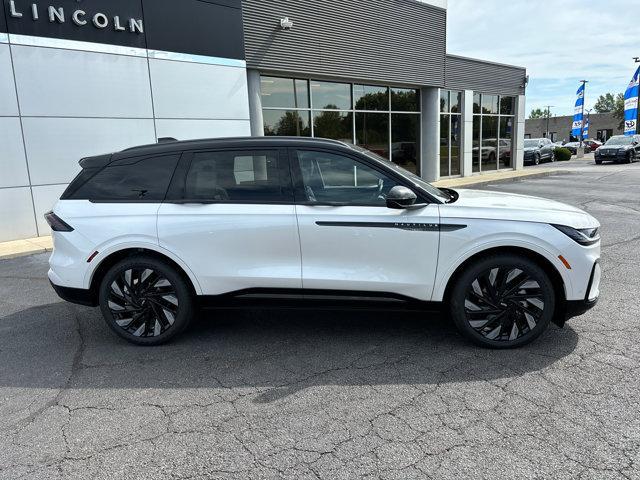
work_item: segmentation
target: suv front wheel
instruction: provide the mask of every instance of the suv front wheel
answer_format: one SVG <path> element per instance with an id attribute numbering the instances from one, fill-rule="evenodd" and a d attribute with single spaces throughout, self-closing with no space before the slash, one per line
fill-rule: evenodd
<path id="1" fill-rule="evenodd" d="M 185 329 L 193 317 L 194 301 L 185 279 L 173 267 L 162 261 L 149 256 L 126 258 L 115 264 L 107 273 L 100 284 L 99 297 L 99 304 L 106 323 L 118 335 L 130 342 L 140 345 L 157 345 L 168 341 Z"/>
<path id="2" fill-rule="evenodd" d="M 534 262 L 525 257 L 514 255 L 495 255 L 475 262 L 466 267 L 457 280 L 451 292 L 450 313 L 458 329 L 466 338 L 479 345 L 497 349 L 518 347 L 528 344 L 541 335 L 548 326 L 554 314 L 555 306 L 555 297 L 553 285 L 547 274 Z"/>

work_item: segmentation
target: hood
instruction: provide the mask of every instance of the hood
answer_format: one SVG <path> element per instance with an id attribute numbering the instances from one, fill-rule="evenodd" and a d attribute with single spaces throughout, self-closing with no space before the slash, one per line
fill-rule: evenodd
<path id="1" fill-rule="evenodd" d="M 525 147 L 524 149 L 525 153 L 527 151 L 534 151 L 538 149 L 540 147 Z"/>
<path id="2" fill-rule="evenodd" d="M 441 215 L 454 218 L 480 218 L 496 220 L 522 221 L 565 225 L 575 228 L 591 228 L 599 226 L 599 222 L 593 217 L 584 211 L 572 206 L 552 200 L 536 197 L 499 192 L 464 189 L 455 189 L 460 196 L 455 203 L 442 205 Z"/>

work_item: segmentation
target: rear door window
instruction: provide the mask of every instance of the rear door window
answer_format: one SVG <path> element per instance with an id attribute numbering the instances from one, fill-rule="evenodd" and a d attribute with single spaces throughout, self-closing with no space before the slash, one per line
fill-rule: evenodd
<path id="1" fill-rule="evenodd" d="M 76 200 L 80 199 L 103 202 L 141 201 L 148 202 L 162 202 L 165 198 L 168 187 L 178 162 L 180 154 L 160 156 L 123 159 L 113 162 L 99 171 L 85 182 L 74 191 L 68 193 L 67 198 Z"/>
<path id="2" fill-rule="evenodd" d="M 215 151 L 194 153 L 190 168 L 185 178 L 184 200 L 189 201 L 240 203 L 274 203 L 293 202 L 291 179 L 288 167 L 281 159 L 278 150 L 254 151 Z"/>

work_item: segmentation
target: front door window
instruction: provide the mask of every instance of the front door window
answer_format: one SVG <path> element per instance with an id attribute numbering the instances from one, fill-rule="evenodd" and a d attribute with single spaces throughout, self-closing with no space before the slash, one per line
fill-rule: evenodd
<path id="1" fill-rule="evenodd" d="M 386 195 L 398 182 L 381 172 L 365 164 L 346 156 L 320 151 L 304 151 L 300 150 L 296 152 L 297 161 L 302 178 L 303 190 L 300 195 L 304 201 L 313 203 L 370 206 L 386 207 Z"/>

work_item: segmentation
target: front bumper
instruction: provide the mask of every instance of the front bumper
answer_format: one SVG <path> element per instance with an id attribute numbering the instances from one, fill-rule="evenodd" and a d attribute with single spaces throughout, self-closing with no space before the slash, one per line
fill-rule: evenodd
<path id="1" fill-rule="evenodd" d="M 571 301 L 567 301 L 565 310 L 564 321 L 582 315 L 594 307 L 597 303 L 599 298 L 600 292 L 601 269 L 600 262 L 596 261 L 593 267 L 590 278 L 587 290 L 587 294 L 583 300 Z"/>
<path id="2" fill-rule="evenodd" d="M 628 151 L 621 152 L 617 151 L 614 153 L 607 153 L 595 152 L 595 159 L 605 161 L 624 161 L 627 159 Z"/>

